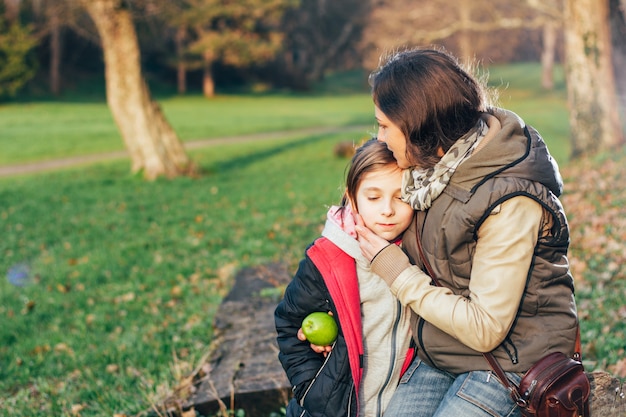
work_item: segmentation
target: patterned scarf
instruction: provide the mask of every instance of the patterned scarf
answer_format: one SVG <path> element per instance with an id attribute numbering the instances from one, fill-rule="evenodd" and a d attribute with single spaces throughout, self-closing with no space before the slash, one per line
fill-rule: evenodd
<path id="1" fill-rule="evenodd" d="M 488 131 L 488 127 L 484 120 L 480 119 L 475 128 L 467 135 L 457 140 L 454 144 L 434 167 L 428 169 L 410 168 L 405 170 L 403 174 L 402 189 L 402 200 L 411 205 L 414 209 L 423 211 L 431 207 L 432 203 L 444 190 L 459 165 L 470 157 L 475 149 Z"/>

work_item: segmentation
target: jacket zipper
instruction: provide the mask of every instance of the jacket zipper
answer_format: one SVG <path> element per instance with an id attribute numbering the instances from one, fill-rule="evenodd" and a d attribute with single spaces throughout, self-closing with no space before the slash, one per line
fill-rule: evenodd
<path id="1" fill-rule="evenodd" d="M 395 365 L 397 354 L 397 338 L 398 328 L 400 321 L 402 313 L 401 308 L 401 304 L 398 300 L 396 303 L 396 318 L 395 318 L 392 332 L 391 349 L 391 356 L 389 364 L 389 368 L 388 373 L 386 379 L 379 392 L 377 396 L 376 416 L 382 416 L 382 398 L 385 389 L 388 385 L 391 378 L 393 374 L 393 370 L 397 367 Z"/>
<path id="2" fill-rule="evenodd" d="M 512 342 L 509 336 L 507 336 L 505 340 L 504 340 L 502 344 L 503 348 L 509 357 L 511 361 L 513 364 L 517 364 L 519 361 L 517 354 L 517 348 Z M 511 348 L 510 350 L 508 346 L 512 347 Z"/>
<path id="3" fill-rule="evenodd" d="M 347 416 L 351 416 L 352 414 L 351 409 L 352 411 L 352 403 L 353 395 L 355 391 L 355 387 L 354 380 L 351 385 L 349 396 L 348 404 L 347 409 Z"/>
<path id="4" fill-rule="evenodd" d="M 301 406 L 304 407 L 304 401 L 308 393 L 316 381 L 318 376 L 324 368 L 331 356 L 333 352 L 333 350 L 331 350 L 326 357 L 322 365 L 317 372 L 301 398 L 300 403 Z M 335 346 L 336 342 L 335 342 L 332 347 L 334 350 Z"/>
<path id="5" fill-rule="evenodd" d="M 522 397 L 527 400 L 531 395 L 538 382 L 538 381 L 546 379 L 546 376 L 552 375 L 553 371 L 563 365 L 559 362 L 555 362 L 547 368 L 542 371 L 536 378 L 532 380 L 530 385 L 524 393 Z"/>

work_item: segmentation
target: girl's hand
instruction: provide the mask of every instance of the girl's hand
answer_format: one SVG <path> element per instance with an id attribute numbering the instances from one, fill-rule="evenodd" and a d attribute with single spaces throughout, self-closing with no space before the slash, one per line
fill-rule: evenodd
<path id="1" fill-rule="evenodd" d="M 314 352 L 322 354 L 325 358 L 332 350 L 332 346 L 331 345 L 325 346 L 320 346 L 312 344 L 309 345 Z M 297 333 L 297 338 L 302 341 L 306 341 L 307 340 L 302 331 L 302 328 L 300 328 Z"/>
<path id="2" fill-rule="evenodd" d="M 384 248 L 389 245 L 388 241 L 378 236 L 366 227 L 361 216 L 356 212 L 355 215 L 356 224 L 355 229 L 358 235 L 357 239 L 359 243 L 362 253 L 369 262 Z"/>

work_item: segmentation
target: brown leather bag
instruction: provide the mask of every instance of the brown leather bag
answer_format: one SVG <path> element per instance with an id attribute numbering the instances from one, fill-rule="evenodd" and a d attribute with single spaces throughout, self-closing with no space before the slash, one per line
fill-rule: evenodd
<path id="1" fill-rule="evenodd" d="M 520 409 L 523 417 L 590 417 L 589 404 L 590 384 L 582 365 L 580 331 L 578 327 L 574 354 L 571 358 L 560 352 L 551 353 L 543 357 L 528 370 L 522 378 L 518 387 L 509 380 L 499 363 L 491 352 L 483 353 L 483 355 L 503 385 L 509 390 L 511 397 Z M 441 286 L 430 265 L 424 255 L 418 230 L 416 226 L 416 242 L 420 257 L 425 268 L 436 286 Z"/>
<path id="2" fill-rule="evenodd" d="M 500 380 L 510 392 L 512 398 L 520 408 L 522 415 L 526 417 L 590 417 L 589 404 L 590 384 L 580 360 L 568 357 L 560 352 L 555 352 L 545 356 L 529 369 L 523 377 L 518 387 L 510 382 L 495 358 L 491 353 L 483 354 Z"/>

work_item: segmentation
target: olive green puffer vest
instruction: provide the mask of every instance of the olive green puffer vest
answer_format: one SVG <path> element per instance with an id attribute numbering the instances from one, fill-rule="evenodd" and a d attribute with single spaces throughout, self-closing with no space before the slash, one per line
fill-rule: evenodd
<path id="1" fill-rule="evenodd" d="M 461 165 L 444 191 L 427 212 L 417 212 L 418 232 L 413 225 L 404 233 L 403 246 L 414 260 L 420 259 L 415 243 L 415 232 L 421 233 L 424 252 L 441 285 L 449 288 L 456 294 L 469 297 L 469 284 L 476 241 L 476 231 L 495 207 L 508 199 L 518 196 L 526 196 L 540 203 L 552 216 L 554 224 L 549 234 L 539 238 L 528 275 L 526 289 L 515 321 L 506 339 L 493 353 L 506 371 L 524 372 L 543 356 L 554 351 L 561 351 L 569 355 L 573 353 L 577 322 L 573 282 L 568 266 L 567 253 L 569 241 L 569 230 L 564 211 L 558 199 L 562 186 L 560 176 L 541 138 L 536 131 L 524 127 L 513 113 L 496 111 L 494 115 L 499 118 L 503 126 L 502 132 L 477 154 Z M 482 354 L 469 348 L 424 320 L 418 319 L 413 330 L 418 345 L 420 358 L 433 366 L 456 373 L 490 369 Z M 484 173 L 486 161 L 490 161 L 490 172 Z M 518 149 L 517 156 L 511 149 Z M 499 165 L 498 160 L 507 160 Z"/>

